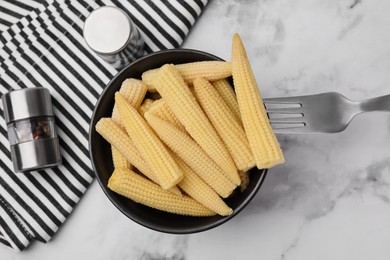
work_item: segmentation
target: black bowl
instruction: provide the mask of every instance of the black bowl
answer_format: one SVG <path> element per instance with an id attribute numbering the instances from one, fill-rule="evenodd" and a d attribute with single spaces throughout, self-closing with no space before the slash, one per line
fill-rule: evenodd
<path id="1" fill-rule="evenodd" d="M 183 234 L 193 233 L 207 230 L 222 224 L 237 215 L 251 200 L 255 195 L 261 186 L 266 176 L 266 170 L 261 170 L 253 169 L 250 175 L 250 182 L 246 190 L 242 192 L 237 189 L 232 196 L 227 199 L 226 203 L 234 210 L 233 214 L 227 217 L 216 216 L 210 217 L 194 217 L 184 216 L 167 213 L 150 208 L 134 202 L 111 191 L 107 186 L 108 180 L 113 171 L 113 168 L 110 145 L 95 131 L 95 124 L 103 117 L 110 117 L 114 103 L 114 93 L 119 90 L 122 82 L 129 77 L 136 78 L 140 78 L 142 73 L 147 70 L 159 67 L 167 63 L 177 64 L 189 62 L 211 60 L 223 60 L 215 56 L 201 51 L 185 49 L 175 49 L 157 52 L 143 57 L 129 65 L 121 71 L 112 79 L 103 92 L 97 103 L 91 120 L 89 142 L 91 160 L 98 182 L 105 193 L 110 200 L 121 212 L 134 221 L 148 228 L 166 233 Z"/>

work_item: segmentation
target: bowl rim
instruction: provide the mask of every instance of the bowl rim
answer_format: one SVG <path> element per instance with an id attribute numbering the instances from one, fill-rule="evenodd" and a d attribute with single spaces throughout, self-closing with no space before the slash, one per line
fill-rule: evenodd
<path id="1" fill-rule="evenodd" d="M 258 170 L 261 175 L 252 190 L 242 202 L 236 207 L 231 215 L 223 217 L 211 223 L 205 224 L 200 227 L 176 229 L 160 227 L 156 225 L 149 225 L 143 222 L 136 217 L 133 216 L 123 209 L 121 205 L 112 197 L 99 175 L 94 162 L 94 157 L 92 145 L 92 139 L 95 134 L 94 127 L 96 119 L 95 119 L 98 108 L 102 101 L 105 94 L 109 89 L 113 82 L 117 80 L 122 74 L 126 70 L 130 67 L 146 59 L 163 54 L 173 52 L 188 52 L 195 53 L 212 57 L 216 60 L 225 61 L 219 57 L 210 53 L 198 50 L 185 48 L 178 48 L 176 49 L 170 49 L 158 51 L 148 54 L 132 62 L 119 71 L 106 85 L 104 89 L 101 93 L 95 105 L 91 118 L 89 129 L 89 136 L 88 140 L 89 144 L 89 150 L 90 158 L 95 177 L 106 196 L 114 206 L 128 218 L 140 225 L 149 229 L 170 234 L 190 234 L 197 233 L 209 230 L 221 225 L 230 220 L 242 211 L 256 195 L 263 183 L 267 175 L 268 169 L 262 169 Z"/>

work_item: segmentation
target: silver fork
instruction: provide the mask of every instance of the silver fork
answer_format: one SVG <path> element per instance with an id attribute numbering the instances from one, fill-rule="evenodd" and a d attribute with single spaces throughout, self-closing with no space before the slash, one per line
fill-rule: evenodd
<path id="1" fill-rule="evenodd" d="M 350 123 L 353 118 L 357 115 L 364 112 L 379 111 L 386 111 L 390 112 L 390 95 L 387 95 L 361 101 L 351 101 L 341 94 L 333 92 L 303 96 L 290 97 L 272 98 L 264 99 L 265 106 L 273 129 L 277 133 L 293 133 L 297 134 L 312 133 L 334 133 L 343 131 Z"/>

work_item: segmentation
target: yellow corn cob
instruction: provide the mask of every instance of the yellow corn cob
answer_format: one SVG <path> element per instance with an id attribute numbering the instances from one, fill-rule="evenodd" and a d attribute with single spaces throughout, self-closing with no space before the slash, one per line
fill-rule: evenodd
<path id="1" fill-rule="evenodd" d="M 199 103 L 213 125 L 217 132 L 224 142 L 238 169 L 245 171 L 255 166 L 255 162 L 249 146 L 249 144 L 243 128 L 238 121 L 220 95 L 208 81 L 202 78 L 199 78 L 194 81 L 194 90 Z"/>
<path id="2" fill-rule="evenodd" d="M 183 179 L 178 185 L 183 191 L 203 205 L 222 216 L 227 216 L 232 214 L 233 210 L 229 207 L 226 204 L 211 187 L 204 182 L 188 165 L 177 156 L 174 156 L 175 160 L 179 166 L 182 170 L 184 175 Z"/>
<path id="3" fill-rule="evenodd" d="M 157 91 L 156 86 L 157 82 L 155 83 L 156 78 L 158 75 L 158 69 L 153 69 L 143 72 L 141 76 L 142 80 L 147 87 L 148 92 L 152 93 L 156 93 Z"/>
<path id="4" fill-rule="evenodd" d="M 230 62 L 218 61 L 199 61 L 201 62 L 196 62 L 180 64 L 175 65 L 175 66 L 187 84 L 191 84 L 196 78 L 201 77 L 206 79 L 210 81 L 213 81 L 229 77 L 232 75 L 232 68 Z M 152 92 L 156 92 L 158 89 L 157 83 L 154 82 L 156 77 L 158 76 L 158 69 L 154 69 L 146 71 L 142 75 L 142 79 L 148 87 L 148 91 Z"/>
<path id="5" fill-rule="evenodd" d="M 133 165 L 147 177 L 156 183 L 160 184 L 159 180 L 149 166 L 141 156 L 135 147 L 133 143 L 130 138 L 122 127 L 121 127 L 110 118 L 101 118 L 96 125 L 96 131 L 118 151 L 127 161 Z M 175 194 L 179 195 L 181 194 L 180 190 L 176 187 L 172 187 L 169 191 Z"/>
<path id="6" fill-rule="evenodd" d="M 224 79 L 220 80 L 218 80 L 211 83 L 226 103 L 237 119 L 241 124 L 241 118 L 239 110 L 239 108 L 236 96 L 234 91 L 228 80 Z"/>
<path id="7" fill-rule="evenodd" d="M 138 110 L 139 114 L 140 113 L 143 117 L 145 113 L 149 109 L 154 102 L 154 100 L 148 98 L 146 99 L 145 99 Z"/>
<path id="8" fill-rule="evenodd" d="M 145 96 L 147 89 L 146 85 L 139 80 L 130 78 L 123 82 L 119 91 L 126 99 L 131 105 L 137 109 L 140 105 Z M 112 153 L 113 163 L 114 167 L 125 167 L 132 170 L 131 165 L 127 161 L 122 155 L 122 154 L 116 151 L 115 147 L 111 147 Z M 115 105 L 112 112 L 112 119 L 116 122 L 122 125 L 121 119 L 118 111 Z"/>
<path id="9" fill-rule="evenodd" d="M 111 146 L 112 153 L 112 157 L 114 168 L 126 168 L 131 170 L 132 168 L 132 166 L 122 154 L 113 146 Z"/>
<path id="10" fill-rule="evenodd" d="M 135 146 L 142 156 L 149 164 L 151 168 L 159 180 L 159 183 L 163 189 L 168 189 L 174 186 L 181 181 L 183 175 L 175 162 L 165 147 L 147 123 L 137 111 L 129 104 L 126 101 L 120 93 L 116 93 L 115 97 L 115 101 L 118 107 L 120 115 L 123 120 L 124 125 L 127 132 L 131 138 Z"/>
<path id="11" fill-rule="evenodd" d="M 141 81 L 136 79 L 130 78 L 128 78 L 123 82 L 119 91 L 131 106 L 132 106 L 137 110 L 138 110 L 142 102 L 143 101 L 147 91 L 147 86 Z M 112 118 L 118 123 L 122 125 L 118 110 L 115 104 L 113 110 L 112 114 Z"/>
<path id="12" fill-rule="evenodd" d="M 232 67 L 234 84 L 244 128 L 248 138 L 252 152 L 255 158 L 256 164 L 259 169 L 268 168 L 284 162 L 284 157 L 281 149 L 269 122 L 263 103 L 255 78 L 253 73 L 243 44 L 238 34 L 235 34 L 233 38 L 232 53 Z"/>
<path id="13" fill-rule="evenodd" d="M 196 62 L 181 64 L 176 65 L 176 66 L 186 83 L 192 83 L 196 78 L 201 77 L 206 79 L 210 81 L 214 81 L 220 79 L 226 78 L 232 75 L 232 68 L 230 62 L 218 61 L 199 61 L 201 62 Z"/>
<path id="14" fill-rule="evenodd" d="M 133 165 L 149 178 L 153 180 L 153 181 L 157 180 L 154 176 L 154 174 L 148 165 L 144 160 L 137 150 L 132 141 L 123 128 L 121 127 L 110 118 L 101 118 L 96 125 L 96 131 L 107 141 L 113 146 Z"/>
<path id="15" fill-rule="evenodd" d="M 115 170 L 109 180 L 108 186 L 111 190 L 136 202 L 160 210 L 177 214 L 193 216 L 210 216 L 215 215 L 215 213 L 187 195 L 177 196 L 163 189 L 159 186 L 134 172 L 126 169 L 115 169 Z"/>
<path id="16" fill-rule="evenodd" d="M 185 132 L 185 128 L 175 116 L 169 108 L 164 99 L 160 99 L 160 100 L 155 101 L 151 107 L 150 108 L 148 112 L 172 124 L 179 129 Z"/>
<path id="17" fill-rule="evenodd" d="M 184 177 L 182 181 L 178 185 L 182 190 L 201 203 L 221 215 L 230 215 L 231 211 L 212 188 L 205 183 L 189 166 L 184 163 L 181 158 L 172 152 L 171 154 L 176 162 L 183 172 Z M 185 131 L 183 126 L 178 121 L 171 113 L 162 98 L 158 103 L 153 104 L 153 108 L 148 111 L 151 115 L 155 116 L 171 124 L 182 131 Z M 176 125 L 177 123 L 183 128 L 181 129 Z M 157 110 L 158 112 L 154 111 L 155 108 L 159 108 Z M 161 111 L 162 106 L 164 111 Z"/>
<path id="18" fill-rule="evenodd" d="M 125 80 L 122 85 L 120 91 L 119 91 L 129 104 L 133 106 L 136 110 L 139 109 L 139 108 L 142 103 L 147 92 L 147 86 L 140 80 L 132 78 L 128 78 L 130 79 Z"/>
<path id="19" fill-rule="evenodd" d="M 203 181 L 178 155 L 171 152 L 174 159 L 177 163 L 179 167 L 183 172 L 184 177 L 182 181 L 178 185 L 181 189 L 193 198 L 202 204 L 214 211 L 220 215 L 225 216 L 232 214 L 232 209 L 228 207 L 225 203 L 212 188 Z M 154 103 L 152 108 L 148 112 L 148 113 L 161 119 L 171 124 L 178 129 L 185 131 L 183 126 L 178 121 L 169 110 L 164 101 L 162 99 Z M 178 123 L 182 128 L 176 127 Z M 157 114 L 154 110 L 157 106 Z M 176 138 L 180 138 L 177 135 Z"/>
<path id="20" fill-rule="evenodd" d="M 238 185 L 240 182 L 238 174 L 234 162 L 220 138 L 195 99 L 195 98 L 179 73 L 175 68 L 174 65 L 168 64 L 160 67 L 158 91 L 163 98 L 170 109 L 176 117 L 184 126 L 187 131 L 191 136 L 217 164 L 221 169 L 227 173 L 232 182 Z"/>
<path id="21" fill-rule="evenodd" d="M 236 187 L 236 185 L 230 181 L 226 173 L 223 172 L 195 141 L 185 132 L 181 131 L 168 122 L 161 119 L 148 112 L 144 114 L 146 119 L 164 143 L 186 163 L 209 185 L 221 196 L 224 198 L 228 197 Z"/>

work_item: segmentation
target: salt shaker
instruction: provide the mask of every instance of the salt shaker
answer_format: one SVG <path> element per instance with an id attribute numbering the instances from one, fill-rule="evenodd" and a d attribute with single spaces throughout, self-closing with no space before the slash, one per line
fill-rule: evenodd
<path id="1" fill-rule="evenodd" d="M 112 6 L 104 6 L 94 10 L 85 21 L 83 31 L 83 35 L 86 42 L 89 47 L 104 60 L 116 68 L 120 69 L 143 55 L 143 51 L 144 41 L 136 26 L 125 12 L 119 8 Z"/>
<path id="2" fill-rule="evenodd" d="M 22 172 L 42 169 L 56 166 L 61 163 L 61 158 L 59 142 L 55 129 L 54 117 L 50 93 L 48 89 L 41 87 L 23 89 L 11 91 L 3 95 L 2 99 L 4 111 L 4 115 L 8 130 L 8 136 L 10 144 L 11 156 L 15 172 Z"/>

